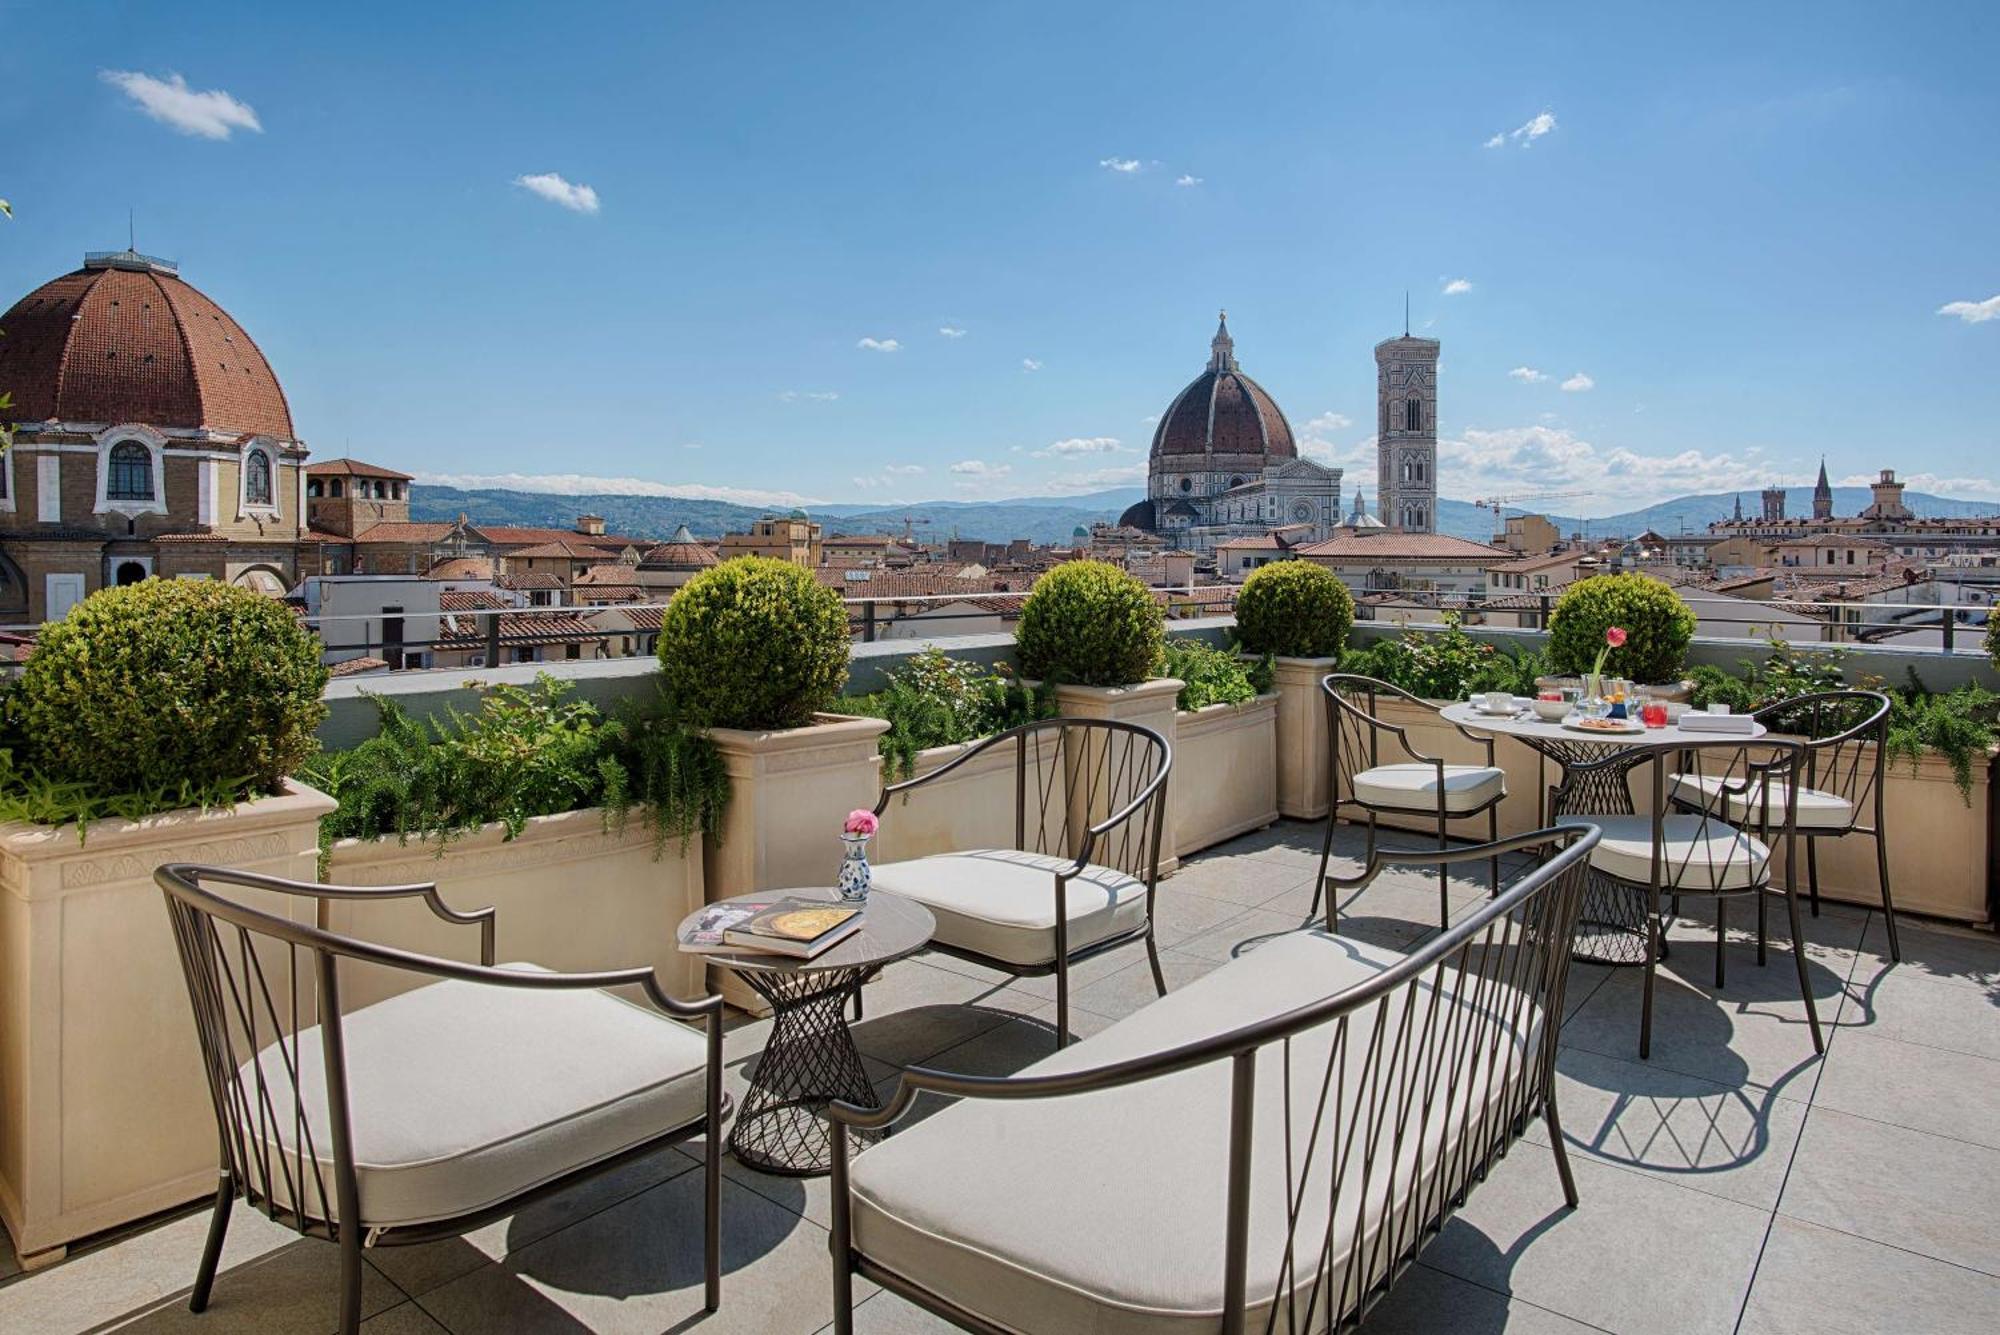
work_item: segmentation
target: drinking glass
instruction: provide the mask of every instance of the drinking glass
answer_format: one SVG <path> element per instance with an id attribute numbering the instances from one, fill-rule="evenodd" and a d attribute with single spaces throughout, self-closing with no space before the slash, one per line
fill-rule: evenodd
<path id="1" fill-rule="evenodd" d="M 1656 700 L 1649 700 L 1641 707 L 1641 722 L 1649 729 L 1665 728 L 1668 721 L 1668 711 L 1664 701 Z"/>

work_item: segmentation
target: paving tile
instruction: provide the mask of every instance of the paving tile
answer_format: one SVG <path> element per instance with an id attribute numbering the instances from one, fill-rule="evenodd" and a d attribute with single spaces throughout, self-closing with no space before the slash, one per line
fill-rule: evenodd
<path id="1" fill-rule="evenodd" d="M 1047 1020 L 1021 1017 L 995 1027 L 964 1043 L 936 1055 L 925 1064 L 932 1069 L 967 1075 L 1002 1076 L 1015 1074 L 1029 1065 L 1052 1055 L 1056 1049 L 1052 1006 Z M 1077 1019 L 1074 1007 L 1071 1021 Z"/>
<path id="2" fill-rule="evenodd" d="M 1547 1148 L 1522 1144 L 1503 1160 L 1423 1254 L 1425 1264 L 1550 1311 L 1613 1331 L 1686 1333 L 1731 1331 L 1749 1283 L 1769 1214 L 1719 1197 L 1573 1156 L 1581 1204 L 1574 1212 L 1565 1207 Z"/>
<path id="3" fill-rule="evenodd" d="M 2000 1060 L 2000 990 L 1943 984 L 1934 979 L 1901 967 L 1870 973 L 1866 980 L 1850 980 L 1846 988 L 1847 1000 L 1841 1014 L 1841 1026 L 1877 1036 Z"/>
<path id="4" fill-rule="evenodd" d="M 866 990 L 864 1018 L 850 1026 L 857 1046 L 863 1054 L 894 1067 L 912 1064 L 1005 1018 L 1005 1013 L 970 1004 L 994 989 L 992 985 L 958 974 L 922 965 L 910 965 L 901 972 L 890 971 Z"/>
<path id="5" fill-rule="evenodd" d="M 1150 963 L 1143 958 L 1126 968 L 1073 993 L 1071 999 L 1072 1009 L 1080 1007 L 1110 1019 L 1121 1019 L 1158 1000 L 1159 996 Z M 1216 962 L 1171 949 L 1162 949 L 1160 953 L 1161 970 L 1170 992 L 1220 967 Z"/>
<path id="6" fill-rule="evenodd" d="M 1557 1100 L 1572 1158 L 1586 1156 L 1769 1211 L 1775 1208 L 1807 1110 L 1805 1103 L 1779 1098 L 1759 1087 L 1728 1088 L 1646 1063 L 1625 1061 L 1578 1049 L 1560 1049 L 1557 1066 Z M 1546 1124 L 1538 1119 L 1525 1130 L 1523 1138 L 1546 1144 Z"/>
<path id="7" fill-rule="evenodd" d="M 857 1335 L 957 1335 L 959 1328 L 913 1304 L 895 1293 L 882 1291 L 855 1306 L 854 1329 Z M 830 1331 L 832 1327 L 830 1322 L 824 1330 Z"/>
<path id="8" fill-rule="evenodd" d="M 1650 1064 L 1732 1088 L 1758 1085 L 1781 1097 L 1805 1100 L 1819 1068 L 1791 960 L 1775 952 L 1763 970 L 1748 961 L 1730 971 L 1730 984 L 1719 993 L 1662 969 L 1657 975 Z M 1564 1024 L 1561 1041 L 1567 1045 L 1626 1060 L 1637 1060 L 1643 981 L 1640 968 L 1617 969 Z M 1839 1007 L 1837 995 L 1823 1006 L 1821 1018 L 1828 1034 Z"/>
<path id="9" fill-rule="evenodd" d="M 2000 1312 L 2000 1279 L 1780 1215 L 1770 1231 L 1739 1329 L 1742 1335 L 1876 1335 L 1884 1331 L 1923 1332 L 1927 1335 L 1984 1335 L 1994 1328 L 1996 1312 Z"/>
<path id="10" fill-rule="evenodd" d="M 1841 1033 L 1832 1049 L 1813 1101 L 1816 1106 L 2000 1149 L 2000 1122 L 1993 1117 L 1995 1091 L 2000 1091 L 2000 1062 L 1948 1050 L 1905 1043 L 1859 1031 Z"/>
<path id="11" fill-rule="evenodd" d="M 369 1259 L 404 1292 L 415 1296 L 483 1266 L 631 1196 L 698 1166 L 695 1159 L 671 1146 L 525 1206 L 519 1213 L 493 1222 L 460 1237 L 421 1244 L 372 1248 Z"/>
<path id="12" fill-rule="evenodd" d="M 339 1249 L 329 1242 L 296 1238 L 292 1243 L 218 1275 L 206 1313 L 195 1314 L 187 1308 L 185 1290 L 159 1301 L 133 1319 L 109 1323 L 111 1328 L 134 1335 L 163 1335 L 167 1332 L 241 1331 L 270 1335 L 331 1335 L 338 1326 Z M 363 1265 L 363 1314 L 365 1319 L 405 1303 L 406 1297 L 371 1265 Z M 63 1324 L 45 1324 L 21 1329 L 84 1329 Z M 191 1285 L 194 1270 L 191 1265 L 184 1281 Z"/>
<path id="13" fill-rule="evenodd" d="M 1813 1109 L 1785 1187 L 1779 1213 L 2000 1277 L 2000 1151 L 1862 1118 L 1819 1105 Z"/>
<path id="14" fill-rule="evenodd" d="M 1316 852 L 1313 865 L 1302 867 L 1239 856 L 1205 859 L 1185 865 L 1175 876 L 1161 883 L 1162 895 L 1170 888 L 1179 893 L 1196 895 L 1249 907 L 1256 907 L 1285 891 L 1310 880 L 1316 865 Z"/>
<path id="15" fill-rule="evenodd" d="M 1898 934 L 1904 960 L 1898 965 L 1890 960 L 1885 920 L 1878 914 L 1872 917 L 1861 942 L 1861 963 L 1852 978 L 1863 983 L 1880 974 L 1892 970 L 1917 978 L 1981 989 L 1990 996 L 2000 999 L 2000 937 L 1994 933 L 1902 916 L 1898 917 Z"/>
<path id="16" fill-rule="evenodd" d="M 453 1332 L 656 1332 L 685 1326 L 707 1332 L 812 1332 L 826 1322 L 830 1289 L 826 1233 L 795 1214 L 729 1181 L 723 1185 L 723 1303 L 717 1314 L 702 1315 L 700 1180 L 686 1173 L 419 1298 L 424 1310 Z M 872 1286 L 857 1281 L 857 1292 L 872 1292 Z"/>
<path id="17" fill-rule="evenodd" d="M 1212 929 L 1242 913 L 1246 906 L 1231 901 L 1183 890 L 1176 883 L 1161 883 L 1155 903 L 1155 943 L 1161 947 L 1169 946 Z"/>
<path id="18" fill-rule="evenodd" d="M 1173 949 L 1181 956 L 1217 964 L 1225 963 L 1256 948 L 1263 941 L 1302 929 L 1299 920 L 1289 915 L 1256 909 L 1249 909 L 1208 932 L 1178 943 Z"/>
<path id="19" fill-rule="evenodd" d="M 1072 999 L 1085 987 L 1146 959 L 1144 943 L 1134 942 L 1072 964 L 1068 970 Z M 1053 973 L 1020 978 L 1009 985 L 1011 990 L 1052 1002 L 1056 994 L 1056 979 Z"/>
<path id="20" fill-rule="evenodd" d="M 1435 1269 L 1420 1261 L 1405 1272 L 1382 1301 L 1368 1315 L 1362 1329 L 1373 1335 L 1433 1335 L 1441 1330 L 1467 1335 L 1483 1332 L 1509 1332 L 1515 1335 L 1580 1335 L 1595 1328 Z"/>

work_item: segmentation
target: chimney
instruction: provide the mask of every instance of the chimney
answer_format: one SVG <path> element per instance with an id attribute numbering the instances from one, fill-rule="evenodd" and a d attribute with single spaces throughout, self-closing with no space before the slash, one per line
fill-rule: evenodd
<path id="1" fill-rule="evenodd" d="M 1161 557 L 1165 583 L 1170 586 L 1187 587 L 1191 585 L 1193 575 L 1194 555 L 1190 552 L 1173 550 L 1162 553 Z"/>
<path id="2" fill-rule="evenodd" d="M 603 517 L 595 514 L 586 514 L 578 516 L 574 531 L 585 536 L 603 536 L 605 532 L 605 521 Z"/>

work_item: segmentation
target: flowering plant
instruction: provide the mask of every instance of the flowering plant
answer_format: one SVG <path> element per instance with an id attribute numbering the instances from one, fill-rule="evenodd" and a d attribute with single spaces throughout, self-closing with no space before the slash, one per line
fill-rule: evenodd
<path id="1" fill-rule="evenodd" d="M 1599 651 L 1593 669 L 1593 674 L 1601 678 L 1604 672 L 1607 657 L 1612 649 L 1623 647 L 1627 639 L 1627 632 L 1623 627 L 1611 626 L 1605 630 L 1605 644 Z"/>
<path id="2" fill-rule="evenodd" d="M 855 809 L 848 814 L 844 826 L 844 834 L 866 838 L 877 833 L 879 826 L 878 818 L 872 811 L 865 809 Z"/>

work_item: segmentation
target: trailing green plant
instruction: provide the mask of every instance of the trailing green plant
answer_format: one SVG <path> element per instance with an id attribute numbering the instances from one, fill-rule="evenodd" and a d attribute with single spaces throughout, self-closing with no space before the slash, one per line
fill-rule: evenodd
<path id="1" fill-rule="evenodd" d="M 486 692 L 476 713 L 449 711 L 443 720 L 424 724 L 412 719 L 389 698 L 373 698 L 381 721 L 378 734 L 350 750 L 322 754 L 301 775 L 339 803 L 322 822 L 323 844 L 342 838 L 417 838 L 434 844 L 440 857 L 453 838 L 496 822 L 511 841 L 533 817 L 601 807 L 607 829 L 622 829 L 633 805 L 642 807 L 659 843 L 717 831 L 730 791 L 713 744 L 678 723 L 662 708 L 633 708 L 611 721 L 592 705 L 570 698 L 571 686 L 542 675 L 532 687 L 498 686 Z"/>
<path id="2" fill-rule="evenodd" d="M 694 577 L 676 593 L 664 611 L 658 645 L 661 686 L 668 714 L 695 728 L 783 729 L 807 725 L 838 696 L 848 673 L 850 638 L 846 609 L 837 591 L 820 585 L 810 571 L 787 562 L 757 556 L 728 560 Z"/>
<path id="3" fill-rule="evenodd" d="M 1236 654 L 1188 637 L 1176 636 L 1169 639 L 1165 652 L 1165 675 L 1180 679 L 1183 684 L 1176 701 L 1178 710 L 1191 711 L 1218 704 L 1241 704 L 1254 699 L 1260 693 L 1252 675 L 1261 665 L 1265 670 L 1266 690 L 1269 685 L 1268 658 L 1247 661 Z"/>
<path id="4" fill-rule="evenodd" d="M 1241 645 L 1251 653 L 1303 657 L 1334 657 L 1341 653 L 1353 623 L 1356 609 L 1350 591 L 1334 572 L 1307 561 L 1294 559 L 1276 562 L 1259 568 L 1248 577 L 1237 594 L 1235 614 Z"/>
<path id="5" fill-rule="evenodd" d="M 1474 690 L 1511 689 L 1504 682 L 1514 671 L 1494 645 L 1474 639 L 1463 629 L 1459 613 L 1447 611 L 1442 614 L 1443 630 L 1406 629 L 1401 636 L 1349 652 L 1340 661 L 1340 670 L 1378 678 L 1425 699 L 1458 701 Z"/>
<path id="6" fill-rule="evenodd" d="M 7 784 L 19 809 L 140 816 L 185 805 L 215 806 L 274 792 L 317 748 L 314 732 L 326 712 L 321 696 L 327 677 L 318 644 L 287 607 L 263 595 L 216 581 L 152 580 L 99 591 L 44 629 L 6 701 Z"/>
<path id="7" fill-rule="evenodd" d="M 1165 641 L 1162 610 L 1147 587 L 1127 571 L 1101 561 L 1067 561 L 1039 577 L 1024 603 L 1016 637 L 1020 674 L 1052 683 L 1107 687 L 1132 685 L 1154 675 L 1161 661 Z"/>
<path id="8" fill-rule="evenodd" d="M 840 712 L 887 719 L 891 726 L 878 740 L 878 748 L 893 780 L 912 776 L 917 754 L 928 748 L 970 742 L 1031 721 L 1055 716 L 1054 689 L 1046 682 L 1030 690 L 1010 674 L 953 658 L 934 648 L 926 648 L 887 675 L 882 691 L 840 699 Z"/>
<path id="9" fill-rule="evenodd" d="M 1558 599 L 1550 615 L 1548 644 L 1551 661 L 1559 672 L 1576 675 L 1591 671 L 1606 643 L 1606 631 L 1616 626 L 1627 632 L 1624 644 L 1610 649 L 1604 664 L 1605 673 L 1648 685 L 1678 681 L 1697 618 L 1680 596 L 1663 581 L 1636 572 L 1590 576 L 1571 584 Z"/>

